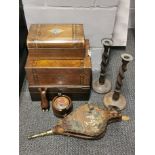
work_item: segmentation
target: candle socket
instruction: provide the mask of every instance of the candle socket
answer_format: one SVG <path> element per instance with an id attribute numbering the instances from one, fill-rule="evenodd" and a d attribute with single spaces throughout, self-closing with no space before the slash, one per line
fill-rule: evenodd
<path id="1" fill-rule="evenodd" d="M 103 101 L 104 105 L 107 107 L 111 106 L 115 106 L 119 108 L 121 110 L 123 110 L 126 106 L 126 100 L 124 96 L 120 93 L 122 85 L 123 85 L 124 74 L 127 70 L 127 65 L 131 60 L 132 62 L 133 58 L 130 54 L 124 53 L 121 56 L 122 60 L 122 64 L 119 69 L 119 72 L 117 76 L 116 84 L 114 92 L 110 92 L 104 96 Z"/>
<path id="2" fill-rule="evenodd" d="M 112 40 L 108 39 L 104 39 L 103 38 L 102 43 L 104 47 L 104 51 L 102 56 L 101 69 L 100 75 L 99 79 L 94 81 L 92 87 L 93 85 L 93 90 L 98 93 L 106 93 L 110 91 L 111 89 L 111 81 L 107 79 L 106 78 L 106 68 L 108 64 L 109 60 L 110 49 L 111 49 L 112 44 Z"/>

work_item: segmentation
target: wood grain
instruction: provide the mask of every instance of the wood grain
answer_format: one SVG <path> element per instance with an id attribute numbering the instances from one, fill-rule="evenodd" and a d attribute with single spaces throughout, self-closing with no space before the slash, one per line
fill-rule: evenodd
<path id="1" fill-rule="evenodd" d="M 30 57 L 38 59 L 83 59 L 85 56 L 86 51 L 85 48 L 85 40 L 83 26 L 82 24 L 32 24 L 30 27 L 28 36 L 27 41 L 27 45 Z"/>

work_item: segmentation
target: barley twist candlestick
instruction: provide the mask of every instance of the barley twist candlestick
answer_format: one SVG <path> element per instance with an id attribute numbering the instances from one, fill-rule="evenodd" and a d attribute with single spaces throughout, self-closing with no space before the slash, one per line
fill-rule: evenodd
<path id="1" fill-rule="evenodd" d="M 107 79 L 106 78 L 106 68 L 108 64 L 109 60 L 110 49 L 112 45 L 112 40 L 108 39 L 105 39 L 103 40 L 104 52 L 102 56 L 101 69 L 101 70 L 99 79 L 93 82 L 93 88 L 95 92 L 100 93 L 106 93 L 110 91 L 111 89 L 111 82 Z"/>
<path id="2" fill-rule="evenodd" d="M 119 74 L 118 74 L 115 88 L 114 92 L 111 92 L 105 95 L 103 101 L 106 107 L 110 106 L 110 105 L 118 107 L 120 110 L 124 109 L 126 106 L 126 101 L 125 97 L 121 94 L 120 95 L 121 88 L 123 84 L 122 82 L 124 78 L 124 72 L 127 71 L 127 65 L 131 60 L 132 62 L 133 58 L 130 54 L 125 53 L 121 55 L 122 60 L 122 64 L 119 70 Z"/>

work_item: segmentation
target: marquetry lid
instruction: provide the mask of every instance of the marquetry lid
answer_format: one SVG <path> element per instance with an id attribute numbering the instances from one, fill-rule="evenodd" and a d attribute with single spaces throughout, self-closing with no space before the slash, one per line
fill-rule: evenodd
<path id="1" fill-rule="evenodd" d="M 27 44 L 28 48 L 84 48 L 85 39 L 84 34 L 83 25 L 81 24 L 32 24 L 30 27 L 27 40 Z"/>

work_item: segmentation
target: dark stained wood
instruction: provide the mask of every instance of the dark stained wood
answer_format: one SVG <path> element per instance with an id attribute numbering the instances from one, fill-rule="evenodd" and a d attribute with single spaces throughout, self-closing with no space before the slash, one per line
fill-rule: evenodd
<path id="1" fill-rule="evenodd" d="M 81 84 L 78 88 L 78 86 L 75 87 L 74 85 L 70 85 L 68 86 L 61 87 L 59 86 L 60 87 L 54 86 L 56 87 L 52 86 L 46 86 L 47 90 L 46 94 L 47 100 L 51 101 L 54 97 L 58 95 L 58 93 L 62 93 L 61 94 L 69 96 L 73 101 L 84 100 L 88 100 L 90 96 L 90 89 L 91 91 L 90 87 L 82 87 Z M 30 86 L 29 89 L 32 101 L 39 101 L 41 100 L 41 96 L 38 88 L 41 88 L 37 86 Z M 42 87 L 45 88 L 45 86 Z"/>
<path id="2" fill-rule="evenodd" d="M 64 69 L 63 68 L 61 69 L 27 69 L 27 78 L 29 82 L 29 85 L 70 85 L 68 84 L 77 85 L 89 85 L 90 81 L 91 74 L 91 70 L 89 68 L 83 69 L 85 68 L 73 68 L 75 69 L 70 68 Z"/>
<path id="3" fill-rule="evenodd" d="M 69 93 L 88 93 L 90 89 L 90 86 L 76 85 L 78 86 L 72 85 L 62 85 L 64 86 L 50 85 L 46 86 L 42 85 L 43 88 L 47 87 L 46 88 L 46 93 L 64 93 L 62 92 Z M 30 85 L 29 87 L 29 91 L 33 93 L 37 93 L 41 92 L 39 90 L 41 87 L 37 85 L 33 86 Z"/>

